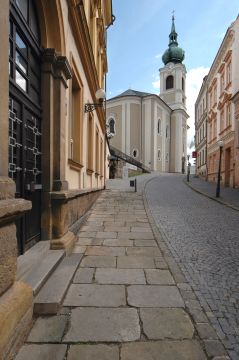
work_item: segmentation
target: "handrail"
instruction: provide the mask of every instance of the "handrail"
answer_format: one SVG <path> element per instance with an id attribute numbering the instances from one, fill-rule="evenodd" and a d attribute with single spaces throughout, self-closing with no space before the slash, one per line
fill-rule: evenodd
<path id="1" fill-rule="evenodd" d="M 139 169 L 140 167 L 143 171 L 144 172 L 149 173 L 151 172 L 150 168 L 146 166 L 142 163 L 140 162 L 116 148 L 111 145 L 109 145 L 110 154 L 113 156 L 117 157 L 115 158 L 119 158 L 122 160 L 126 161 L 126 162 L 138 167 Z"/>

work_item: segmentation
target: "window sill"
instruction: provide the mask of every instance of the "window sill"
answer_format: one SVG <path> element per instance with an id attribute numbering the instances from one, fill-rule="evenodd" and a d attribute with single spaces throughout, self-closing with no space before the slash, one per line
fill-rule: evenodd
<path id="1" fill-rule="evenodd" d="M 78 171 L 82 171 L 81 170 L 84 166 L 82 164 L 75 161 L 71 159 L 68 159 L 68 163 L 71 169 Z"/>

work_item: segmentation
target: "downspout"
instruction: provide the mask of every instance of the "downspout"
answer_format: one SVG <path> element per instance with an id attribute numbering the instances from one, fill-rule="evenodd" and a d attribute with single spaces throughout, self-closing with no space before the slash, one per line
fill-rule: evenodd
<path id="1" fill-rule="evenodd" d="M 106 187 L 106 167 L 107 163 L 106 154 L 106 145 L 107 143 L 109 147 L 109 142 L 107 137 L 106 126 L 106 106 L 107 102 L 106 100 L 104 105 L 105 115 L 105 122 L 104 126 L 105 136 L 104 155 L 104 160 L 105 158 L 104 165 L 104 190 Z M 114 22 L 116 18 L 112 13 L 112 20 L 110 24 L 106 27 L 105 32 L 105 38 L 106 36 L 105 43 L 105 50 L 107 56 L 107 31 L 110 26 L 113 25 Z M 107 93 L 107 74 L 105 74 L 105 93 Z M 111 9 L 112 7 L 112 0 L 111 2 Z"/>
<path id="2" fill-rule="evenodd" d="M 140 150 L 141 158 L 140 162 L 143 163 L 143 157 L 142 148 L 143 138 L 142 140 L 143 134 L 143 128 L 142 130 L 143 125 L 142 120 L 143 122 L 142 117 L 142 99 L 143 99 L 141 96 L 141 106 L 140 121 L 140 132 L 141 130 L 140 139 Z"/>

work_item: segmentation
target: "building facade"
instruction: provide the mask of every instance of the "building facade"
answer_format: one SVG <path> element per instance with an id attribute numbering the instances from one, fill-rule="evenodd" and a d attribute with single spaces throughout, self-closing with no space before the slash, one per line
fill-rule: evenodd
<path id="1" fill-rule="evenodd" d="M 196 159 L 196 175 L 206 180 L 207 178 L 207 82 L 206 84 L 207 77 L 205 77 L 195 104 L 195 148 L 197 156 Z"/>
<path id="2" fill-rule="evenodd" d="M 27 0 L 23 1 L 13 0 L 1 3 L 0 24 L 1 50 L 0 55 L 1 66 L 0 103 L 0 230 L 1 245 L 0 280 L 0 324 L 0 358 L 4 357 L 12 347 L 11 340 L 16 327 L 20 337 L 22 328 L 31 320 L 32 291 L 25 283 L 15 282 L 17 258 L 17 254 L 21 254 L 41 240 L 50 240 L 50 249 L 64 249 L 67 253 L 73 247 L 76 233 L 82 218 L 99 194 L 105 183 L 105 111 L 103 107 L 98 107 L 93 111 L 87 112 L 85 104 L 97 103 L 96 92 L 103 87 L 107 68 L 106 45 L 106 30 L 112 23 L 112 0 L 51 0 Z"/>
<path id="3" fill-rule="evenodd" d="M 111 145 L 142 163 L 153 171 L 172 172 L 184 172 L 187 147 L 187 120 L 185 88 L 186 76 L 186 69 L 182 62 L 184 58 L 184 51 L 178 45 L 174 21 L 173 16 L 171 32 L 169 36 L 169 45 L 162 58 L 165 66 L 160 69 L 160 94 L 158 95 L 132 90 L 128 90 L 117 96 L 107 101 L 107 126 L 113 136 L 110 141 Z"/>
<path id="4" fill-rule="evenodd" d="M 207 98 L 207 177 L 209 181 L 217 181 L 217 177 L 219 166 L 219 153 L 220 155 L 219 141 L 222 142 L 221 179 L 222 185 L 226 186 L 235 187 L 239 187 L 239 175 L 238 130 L 238 111 L 239 69 L 238 65 L 239 47 L 239 16 L 228 29 L 208 74 L 206 81 L 203 85 L 206 88 Z M 197 105 L 200 99 L 200 94 L 198 95 Z M 197 111 L 199 107 L 196 105 Z"/>

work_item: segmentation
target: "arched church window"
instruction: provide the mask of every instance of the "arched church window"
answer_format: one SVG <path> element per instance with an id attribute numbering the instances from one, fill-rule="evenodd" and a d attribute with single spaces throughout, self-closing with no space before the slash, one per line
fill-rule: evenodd
<path id="1" fill-rule="evenodd" d="M 169 75 L 166 79 L 166 90 L 171 89 L 174 87 L 174 77 L 171 75 Z"/>
<path id="2" fill-rule="evenodd" d="M 185 81 L 183 77 L 182 78 L 182 90 L 185 91 Z"/>
<path id="3" fill-rule="evenodd" d="M 158 119 L 157 130 L 158 134 L 161 134 L 161 121 L 162 120 Z"/>
<path id="4" fill-rule="evenodd" d="M 137 149 L 133 149 L 132 154 L 134 158 L 137 158 L 138 156 L 138 150 Z"/>
<path id="5" fill-rule="evenodd" d="M 158 159 L 160 162 L 161 158 L 161 151 L 162 150 L 158 149 Z"/>
<path id="6" fill-rule="evenodd" d="M 170 137 L 169 136 L 169 126 L 167 124 L 166 129 L 166 138 Z"/>
<path id="7" fill-rule="evenodd" d="M 110 118 L 108 123 L 109 125 L 109 131 L 111 134 L 115 134 L 115 120 L 112 118 Z"/>

